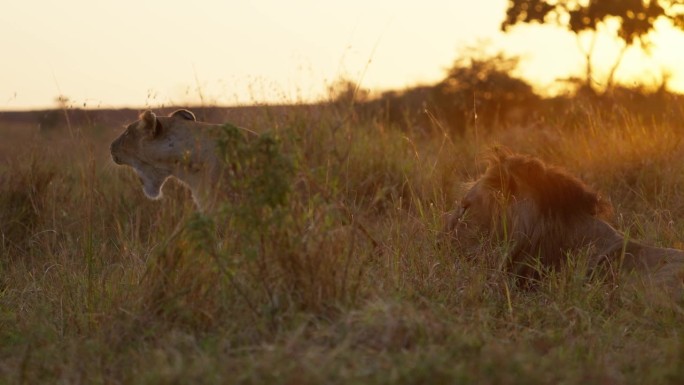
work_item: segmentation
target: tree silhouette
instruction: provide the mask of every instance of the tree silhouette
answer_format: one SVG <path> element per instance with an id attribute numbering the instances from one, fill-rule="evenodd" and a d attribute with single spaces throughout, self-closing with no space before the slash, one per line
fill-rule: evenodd
<path id="1" fill-rule="evenodd" d="M 479 122 L 482 127 L 493 128 L 506 125 L 515 112 L 521 112 L 537 102 L 538 98 L 529 84 L 524 80 L 517 78 L 514 74 L 519 62 L 519 57 L 509 57 L 502 53 L 490 55 L 476 47 L 465 49 L 448 70 L 446 78 L 436 85 L 433 90 L 433 102 L 440 115 L 456 134 L 463 134 L 467 128 Z"/>
<path id="2" fill-rule="evenodd" d="M 606 79 L 606 89 L 613 87 L 615 72 L 621 62 L 625 52 L 631 46 L 637 45 L 647 53 L 650 43 L 648 36 L 654 29 L 656 21 L 664 20 L 679 29 L 684 30 L 684 0 L 524 0 L 509 0 L 506 17 L 501 26 L 502 30 L 507 31 L 514 25 L 526 23 L 553 24 L 565 27 L 579 37 L 583 34 L 592 34 L 590 46 L 582 49 L 586 59 L 585 79 L 587 90 L 595 91 L 592 84 L 593 70 L 591 61 L 596 41 L 596 34 L 600 31 L 612 34 L 624 44 Z"/>

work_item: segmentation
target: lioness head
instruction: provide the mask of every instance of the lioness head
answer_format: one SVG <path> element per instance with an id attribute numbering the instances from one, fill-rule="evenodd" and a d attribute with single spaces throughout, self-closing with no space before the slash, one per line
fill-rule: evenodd
<path id="1" fill-rule="evenodd" d="M 140 115 L 139 120 L 129 124 L 123 134 L 113 141 L 110 147 L 111 157 L 116 164 L 132 166 L 142 180 L 144 193 L 151 199 L 160 198 L 162 186 L 169 176 L 173 175 L 180 161 L 188 156 L 188 123 L 195 123 L 195 116 L 188 110 L 177 110 L 167 117 L 157 117 L 152 111 L 146 111 Z"/>

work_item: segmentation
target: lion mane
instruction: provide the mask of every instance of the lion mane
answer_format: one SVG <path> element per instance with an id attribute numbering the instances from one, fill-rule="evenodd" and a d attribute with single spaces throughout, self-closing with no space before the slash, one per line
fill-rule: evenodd
<path id="1" fill-rule="evenodd" d="M 482 182 L 490 189 L 502 191 L 509 197 L 531 199 L 538 209 L 539 219 L 550 217 L 562 222 L 569 221 L 574 217 L 585 215 L 606 217 L 612 213 L 612 206 L 596 192 L 579 179 L 560 168 L 544 164 L 541 160 L 528 155 L 516 154 L 505 148 L 495 148 L 489 158 L 489 166 L 482 178 Z"/>
<path id="2" fill-rule="evenodd" d="M 681 270 L 684 265 L 684 252 L 674 249 L 650 247 L 628 239 L 609 224 L 606 220 L 612 216 L 612 206 L 600 194 L 576 177 L 559 167 L 548 165 L 539 159 L 528 155 L 514 153 L 508 149 L 497 147 L 492 150 L 487 158 L 488 166 L 483 175 L 473 183 L 458 207 L 447 215 L 447 231 L 467 252 L 483 245 L 483 239 L 506 244 L 503 265 L 517 276 L 530 278 L 539 276 L 540 268 L 557 268 L 578 252 L 589 251 L 589 266 L 603 267 L 612 272 L 628 269 L 644 272 L 651 278 L 660 281 L 677 281 L 681 286 Z"/>

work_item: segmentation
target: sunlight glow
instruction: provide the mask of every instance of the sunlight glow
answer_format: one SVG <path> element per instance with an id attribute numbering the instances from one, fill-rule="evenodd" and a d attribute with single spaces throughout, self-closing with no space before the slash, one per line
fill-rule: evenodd
<path id="1" fill-rule="evenodd" d="M 440 81 L 458 53 L 459 47 L 490 41 L 492 46 L 523 57 L 520 73 L 542 90 L 553 90 L 554 79 L 582 75 L 584 63 L 573 35 L 558 28 L 535 26 L 516 27 L 507 35 L 498 29 L 505 12 L 506 0 L 475 2 L 464 0 L 427 0 L 419 3 L 353 0 L 337 3 L 302 0 L 287 2 L 264 0 L 249 2 L 231 2 L 208 0 L 186 3 L 155 0 L 141 1 L 96 2 L 81 0 L 50 2 L 28 0 L 6 4 L 0 16 L 0 39 L 5 53 L 4 70 L 0 72 L 0 110 L 54 107 L 57 95 L 67 95 L 75 107 L 105 108 L 125 106 L 148 107 L 176 104 L 242 104 L 258 102 L 282 103 L 314 100 L 325 97 L 327 86 L 340 77 L 348 78 L 371 90 L 398 89 Z M 653 41 L 652 58 L 630 49 L 617 73 L 617 80 L 642 79 L 658 84 L 664 71 L 671 75 L 670 85 L 673 90 L 684 91 L 684 78 L 680 72 L 684 65 L 684 35 L 665 25 L 660 25 Z M 598 47 L 597 65 L 603 72 L 618 51 L 614 42 L 606 39 Z"/>

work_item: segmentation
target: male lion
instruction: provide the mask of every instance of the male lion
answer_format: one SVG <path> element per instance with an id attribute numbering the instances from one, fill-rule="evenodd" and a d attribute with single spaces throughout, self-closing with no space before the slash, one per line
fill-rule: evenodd
<path id="1" fill-rule="evenodd" d="M 574 253 L 589 252 L 588 264 L 590 268 L 599 268 L 608 273 L 615 274 L 620 271 L 635 271 L 642 274 L 644 280 L 664 285 L 678 292 L 682 287 L 682 271 L 684 267 L 684 251 L 674 249 L 650 247 L 628 239 L 608 224 L 604 219 L 612 210 L 610 204 L 581 181 L 556 167 L 550 166 L 531 156 L 516 154 L 507 149 L 495 148 L 489 158 L 489 164 L 483 176 L 474 182 L 462 200 L 459 207 L 447 214 L 446 230 L 465 252 L 481 246 L 483 240 L 492 240 L 505 246 L 505 260 L 503 265 L 519 277 L 529 278 L 539 275 L 539 267 L 555 268 L 563 264 Z"/>
<path id="2" fill-rule="evenodd" d="M 194 114 L 187 110 L 178 110 L 166 117 L 159 117 L 149 110 L 140 115 L 139 120 L 128 125 L 124 133 L 111 143 L 110 150 L 113 161 L 118 164 L 132 166 L 141 179 L 145 195 L 151 199 L 161 198 L 161 189 L 168 177 L 175 177 L 190 188 L 195 203 L 202 209 L 212 204 L 216 190 L 215 186 L 223 169 L 218 151 L 218 141 L 221 125 L 197 122 Z"/>

